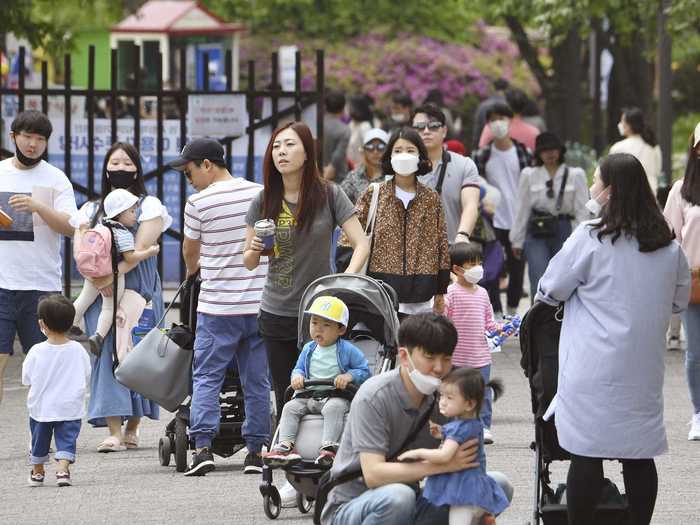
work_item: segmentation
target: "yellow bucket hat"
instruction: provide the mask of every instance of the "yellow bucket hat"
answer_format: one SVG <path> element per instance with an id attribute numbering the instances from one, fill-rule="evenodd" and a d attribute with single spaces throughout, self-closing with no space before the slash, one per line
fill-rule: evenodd
<path id="1" fill-rule="evenodd" d="M 305 314 L 316 315 L 341 324 L 346 327 L 347 327 L 349 319 L 349 311 L 345 303 L 341 300 L 332 296 L 318 296 L 313 302 L 309 309 L 304 312 Z"/>

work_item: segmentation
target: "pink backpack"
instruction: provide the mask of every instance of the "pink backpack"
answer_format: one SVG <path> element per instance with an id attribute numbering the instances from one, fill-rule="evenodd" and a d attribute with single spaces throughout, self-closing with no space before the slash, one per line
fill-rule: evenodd
<path id="1" fill-rule="evenodd" d="M 112 234 L 110 229 L 106 226 L 98 223 L 95 227 L 88 230 L 82 235 L 76 257 L 77 269 L 84 277 L 95 278 L 106 276 L 113 272 L 111 251 L 112 245 Z"/>

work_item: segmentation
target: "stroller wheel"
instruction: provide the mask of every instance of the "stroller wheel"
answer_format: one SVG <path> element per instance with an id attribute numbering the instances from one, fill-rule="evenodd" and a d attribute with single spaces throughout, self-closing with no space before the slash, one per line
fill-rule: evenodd
<path id="1" fill-rule="evenodd" d="M 281 509 L 281 498 L 276 488 L 272 487 L 270 494 L 266 494 L 263 499 L 264 512 L 269 519 L 275 519 L 279 516 Z"/>
<path id="2" fill-rule="evenodd" d="M 170 464 L 171 454 L 172 453 L 170 439 L 167 437 L 160 437 L 158 451 L 160 463 L 163 466 L 167 466 Z"/>
<path id="3" fill-rule="evenodd" d="M 313 501 L 309 500 L 305 495 L 300 492 L 298 492 L 296 496 L 296 501 L 298 510 L 303 514 L 307 514 L 311 510 L 313 506 Z"/>
<path id="4" fill-rule="evenodd" d="M 186 430 L 186 424 L 184 420 L 180 418 L 177 418 L 175 428 L 175 459 L 177 472 L 184 472 L 187 468 L 187 458 L 188 440 Z"/>

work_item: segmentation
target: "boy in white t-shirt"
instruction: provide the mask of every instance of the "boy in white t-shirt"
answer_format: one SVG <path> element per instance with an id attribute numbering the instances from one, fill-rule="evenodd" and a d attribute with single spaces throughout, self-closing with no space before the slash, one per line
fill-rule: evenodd
<path id="1" fill-rule="evenodd" d="M 53 434 L 56 447 L 55 459 L 57 463 L 56 482 L 59 487 L 71 485 L 69 465 L 75 461 L 76 443 L 85 411 L 85 396 L 91 371 L 91 363 L 88 355 L 80 344 L 69 340 L 66 334 L 72 325 L 75 310 L 71 302 L 63 296 L 58 294 L 45 297 L 39 303 L 37 312 L 39 327 L 48 340 L 33 346 L 22 365 L 22 384 L 30 386 L 27 403 L 30 418 L 31 440 L 31 469 L 29 486 L 42 486 L 45 477 L 44 464 L 48 459 L 49 448 Z"/>
<path id="2" fill-rule="evenodd" d="M 38 327 L 36 315 L 38 300 L 49 293 L 58 293 L 62 289 L 61 272 L 63 265 L 60 252 L 61 235 L 71 236 L 73 231 L 68 218 L 77 211 L 72 184 L 62 171 L 42 159 L 52 131 L 51 121 L 41 112 L 30 110 L 19 113 L 12 123 L 10 136 L 15 148 L 15 155 L 0 162 L 0 211 L 11 218 L 0 229 L 0 401 L 2 398 L 3 377 L 8 358 L 12 354 L 15 335 L 19 337 L 24 352 L 45 339 Z"/>

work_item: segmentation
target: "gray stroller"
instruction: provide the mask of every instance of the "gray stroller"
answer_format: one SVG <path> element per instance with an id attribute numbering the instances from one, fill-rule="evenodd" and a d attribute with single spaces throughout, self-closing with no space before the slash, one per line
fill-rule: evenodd
<path id="1" fill-rule="evenodd" d="M 305 290 L 299 305 L 299 350 L 310 339 L 308 318 L 303 314 L 317 296 L 330 295 L 340 298 L 347 305 L 350 314 L 347 333 L 343 336 L 363 352 L 374 375 L 393 369 L 395 364 L 398 342 L 399 321 L 397 316 L 398 300 L 396 293 L 389 285 L 366 276 L 354 274 L 332 274 L 313 281 Z M 321 415 L 310 414 L 302 418 L 297 436 L 296 447 L 302 461 L 284 469 L 285 477 L 297 491 L 297 506 L 300 512 L 307 513 L 312 509 L 320 477 L 330 468 L 314 464 L 321 442 L 323 419 Z M 271 519 L 277 519 L 281 510 L 281 497 L 273 481 L 273 470 L 265 464 L 262 475 L 263 481 L 260 486 L 265 514 Z M 306 381 L 305 386 L 324 385 L 332 386 L 332 381 Z M 293 391 L 290 386 L 285 393 L 285 402 L 292 398 Z M 348 390 L 352 395 L 357 390 L 350 384 Z M 276 432 L 271 445 L 277 442 L 278 436 Z"/>

